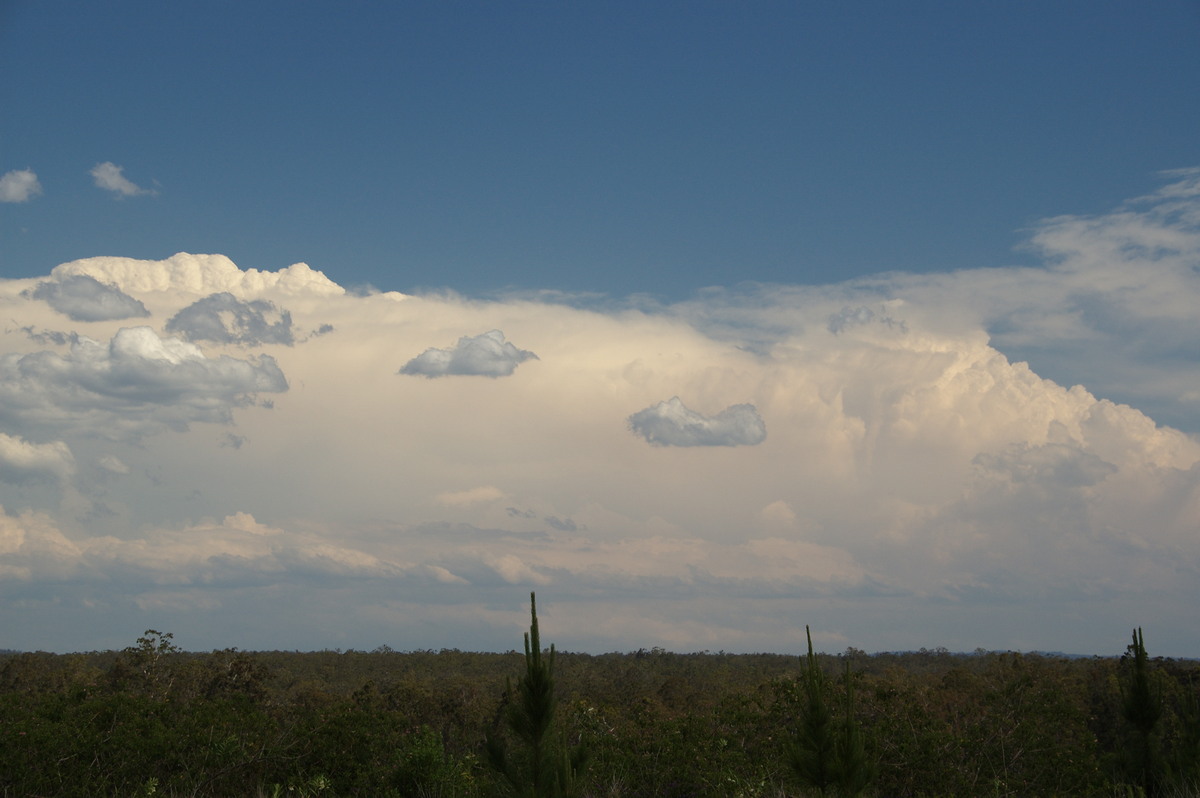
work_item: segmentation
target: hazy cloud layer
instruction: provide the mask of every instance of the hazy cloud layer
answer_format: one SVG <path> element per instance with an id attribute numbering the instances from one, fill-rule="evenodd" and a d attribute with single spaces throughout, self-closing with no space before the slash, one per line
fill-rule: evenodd
<path id="1" fill-rule="evenodd" d="M 98 188 L 113 192 L 119 196 L 125 197 L 157 193 L 152 190 L 143 188 L 137 185 L 124 176 L 122 167 L 109 162 L 103 162 L 95 165 L 89 172 Z"/>
<path id="2" fill-rule="evenodd" d="M 453 348 L 443 349 L 431 348 L 409 361 L 400 369 L 399 374 L 424 376 L 430 378 L 450 375 L 499 377 L 511 375 L 520 363 L 538 357 L 532 352 L 519 349 L 505 339 L 504 334 L 497 329 L 472 337 L 461 337 Z"/>
<path id="3" fill-rule="evenodd" d="M 749 403 L 731 406 L 708 418 L 686 407 L 677 396 L 632 414 L 628 419 L 631 430 L 652 444 L 662 446 L 734 446 L 759 444 L 766 438 L 766 428 L 755 407 Z"/>
<path id="4" fill-rule="evenodd" d="M 0 202 L 13 203 L 24 203 L 41 194 L 43 190 L 35 172 L 29 169 L 22 170 L 11 170 L 0 177 Z"/>
<path id="5" fill-rule="evenodd" d="M 180 254 L 159 262 L 97 257 L 58 266 L 49 277 L 0 283 L 0 596 L 0 618 L 13 646 L 56 649 L 127 646 L 145 628 L 171 629 L 190 648 L 452 647 L 505 650 L 519 644 L 530 587 L 538 588 L 544 635 L 565 648 L 596 651 L 659 645 L 682 649 L 802 651 L 806 622 L 833 648 L 984 647 L 1119 652 L 1129 628 L 1151 619 L 1164 629 L 1163 654 L 1194 655 L 1200 644 L 1200 459 L 1200 332 L 1194 308 L 1200 303 L 1200 194 L 1195 173 L 1179 173 L 1160 191 L 1101 216 L 1048 219 L 1031 234 L 1045 267 L 880 276 L 838 285 L 714 288 L 676 305 L 513 298 L 494 300 L 349 292 L 303 263 L 275 272 L 244 271 L 222 256 Z M 146 306 L 145 327 L 99 318 L 61 332 L 63 316 L 28 292 L 82 274 Z M 403 370 L 416 375 L 508 375 L 536 350 L 540 362 L 508 380 L 396 379 L 396 360 L 421 351 Z M 337 330 L 286 347 L 282 330 Z M 1160 423 L 1159 410 L 1188 432 Z"/>
<path id="6" fill-rule="evenodd" d="M 28 294 L 31 298 L 44 301 L 57 311 L 66 315 L 73 321 L 107 321 L 150 316 L 145 305 L 114 286 L 105 284 L 88 275 L 67 275 L 57 280 L 42 282 Z"/>
<path id="7" fill-rule="evenodd" d="M 271 343 L 291 346 L 294 342 L 291 315 L 288 311 L 279 309 L 272 303 L 265 300 L 241 301 L 226 291 L 203 298 L 183 309 L 167 321 L 165 329 L 169 333 L 180 334 L 193 341 L 210 341 L 218 343 L 256 345 Z"/>

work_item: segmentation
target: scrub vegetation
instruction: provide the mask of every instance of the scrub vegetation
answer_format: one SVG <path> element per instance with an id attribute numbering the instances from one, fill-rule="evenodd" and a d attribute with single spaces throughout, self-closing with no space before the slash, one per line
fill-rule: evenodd
<path id="1" fill-rule="evenodd" d="M 1072 658 L 1003 652 L 950 653 L 943 650 L 874 654 L 804 655 L 638 652 L 587 656 L 542 648 L 534 604 L 523 653 L 479 653 L 455 650 L 399 652 L 390 649 L 306 652 L 183 651 L 170 634 L 150 630 L 125 650 L 77 654 L 13 653 L 0 656 L 0 796 L 375 796 L 594 796 L 598 798 L 781 798 L 785 796 L 1195 796 L 1200 774 L 1200 662 L 1149 657 L 1139 629 L 1123 657 Z"/>

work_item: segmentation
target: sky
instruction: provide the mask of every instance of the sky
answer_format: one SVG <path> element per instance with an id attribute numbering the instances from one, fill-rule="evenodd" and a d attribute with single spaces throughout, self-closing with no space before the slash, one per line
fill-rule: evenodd
<path id="1" fill-rule="evenodd" d="M 545 639 L 568 651 L 802 651 L 806 624 L 820 650 L 1006 649 L 1118 655 L 1139 625 L 1153 654 L 1200 657 L 1200 237 L 1200 6 L 1194 2 L 494 3 L 5 2 L 0 13 L 0 648 L 63 651 L 122 648 L 153 627 L 188 649 L 519 649 L 534 589 Z"/>

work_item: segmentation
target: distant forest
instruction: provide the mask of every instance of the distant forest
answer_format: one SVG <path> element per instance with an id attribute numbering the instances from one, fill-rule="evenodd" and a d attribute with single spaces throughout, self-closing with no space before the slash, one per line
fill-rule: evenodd
<path id="1" fill-rule="evenodd" d="M 1139 630 L 1122 656 L 1083 658 L 996 652 L 954 654 L 941 650 L 867 655 L 851 648 L 841 655 L 677 654 L 658 649 L 600 655 L 558 652 L 540 642 L 534 610 L 524 653 L 478 653 L 455 650 L 399 652 L 390 649 L 308 652 L 182 651 L 171 634 L 150 630 L 125 650 L 76 654 L 12 653 L 0 655 L 0 795 L 7 796 L 473 796 L 497 795 L 698 798 L 810 796 L 1200 796 L 1200 662 L 1150 657 Z"/>

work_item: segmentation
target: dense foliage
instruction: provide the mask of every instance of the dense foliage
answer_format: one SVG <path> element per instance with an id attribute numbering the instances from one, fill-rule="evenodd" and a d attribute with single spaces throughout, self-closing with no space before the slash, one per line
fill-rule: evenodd
<path id="1" fill-rule="evenodd" d="M 951 654 L 943 651 L 867 655 L 851 650 L 840 656 L 674 654 L 659 650 L 596 656 L 558 652 L 553 661 L 553 708 L 552 734 L 560 751 L 588 751 L 590 761 L 580 795 L 690 797 L 816 795 L 795 765 L 806 735 L 830 734 L 823 746 L 853 746 L 869 758 L 864 796 L 911 796 L 1194 795 L 1200 745 L 1200 662 L 1151 658 L 1137 635 L 1125 657 L 1081 659 L 1010 653 Z M 151 631 L 124 651 L 66 655 L 24 653 L 0 655 L 0 796 L 485 796 L 501 791 L 503 773 L 488 765 L 487 740 L 512 733 L 521 680 L 551 660 L 511 653 L 356 651 L 187 653 L 169 635 Z M 815 787 L 839 795 L 836 778 Z M 844 790 L 862 787 L 859 775 Z M 814 704 L 830 717 L 812 716 Z"/>

